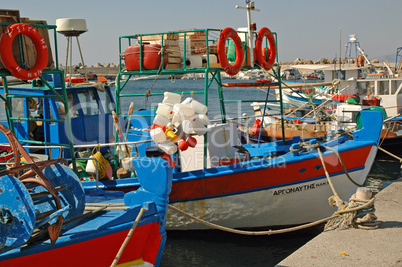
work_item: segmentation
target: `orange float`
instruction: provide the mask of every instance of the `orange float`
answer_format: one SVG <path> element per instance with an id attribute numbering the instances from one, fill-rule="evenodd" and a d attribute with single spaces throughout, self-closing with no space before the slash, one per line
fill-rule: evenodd
<path id="1" fill-rule="evenodd" d="M 268 28 L 264 27 L 259 30 L 255 43 L 255 56 L 259 65 L 268 71 L 272 68 L 276 58 L 276 44 L 275 39 L 272 33 Z M 264 37 L 266 37 L 270 46 L 269 51 L 265 52 L 262 48 L 262 44 Z M 265 55 L 268 54 L 268 60 L 267 60 Z"/>
<path id="2" fill-rule="evenodd" d="M 45 40 L 38 32 L 36 28 L 30 25 L 22 23 L 17 23 L 9 26 L 2 36 L 0 42 L 0 54 L 4 65 L 11 73 L 15 77 L 22 80 L 31 80 L 36 78 L 40 76 L 47 65 L 48 61 L 48 50 L 47 45 Z M 28 70 L 24 69 L 18 65 L 14 58 L 12 51 L 12 45 L 15 38 L 20 34 L 24 34 L 31 39 L 35 47 L 36 51 L 36 62 L 32 68 Z"/>
<path id="3" fill-rule="evenodd" d="M 220 37 L 218 41 L 217 49 L 219 61 L 224 71 L 228 74 L 233 76 L 239 72 L 243 64 L 244 58 L 244 52 L 242 42 L 240 38 L 235 30 L 229 27 L 228 27 L 221 31 Z M 236 59 L 234 65 L 231 65 L 228 60 L 226 53 L 226 42 L 229 37 L 234 41 L 236 52 Z"/>
<path id="4" fill-rule="evenodd" d="M 70 81 L 70 77 L 66 77 L 66 82 L 68 82 L 73 83 L 71 84 L 80 83 L 85 83 L 86 81 L 84 77 L 71 77 L 71 82 Z"/>

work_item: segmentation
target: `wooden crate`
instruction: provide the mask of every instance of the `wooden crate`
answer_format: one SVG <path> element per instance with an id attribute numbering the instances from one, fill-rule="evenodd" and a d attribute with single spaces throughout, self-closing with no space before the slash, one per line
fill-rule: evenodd
<path id="1" fill-rule="evenodd" d="M 163 38 L 163 43 L 164 47 L 168 54 L 168 64 L 166 68 L 171 67 L 169 68 L 174 69 L 176 65 L 175 64 L 181 63 L 181 58 L 179 44 L 179 35 L 176 33 L 167 33 L 169 34 L 159 35 L 152 35 L 142 36 L 142 42 L 144 42 L 152 44 L 157 44 L 162 45 L 162 36 Z M 139 42 L 140 41 L 140 37 L 139 36 L 138 41 Z"/>
<path id="2" fill-rule="evenodd" d="M 145 42 L 155 41 L 159 43 L 160 44 L 163 36 L 163 38 L 164 42 L 168 40 L 177 40 L 179 39 L 179 35 L 176 33 L 167 33 L 169 34 L 164 34 L 148 35 L 142 36 L 142 41 Z M 138 37 L 138 42 L 139 42 L 141 37 Z"/>
<path id="3" fill-rule="evenodd" d="M 36 61 L 36 56 L 33 43 L 30 38 L 29 38 L 25 36 L 22 38 L 24 39 L 23 44 L 25 45 L 24 52 L 25 64 L 28 69 L 33 67 Z M 49 30 L 46 28 L 36 28 L 38 29 L 38 33 L 45 39 L 48 49 L 48 63 L 46 69 L 53 69 L 55 68 L 51 46 L 49 35 Z M 24 23 L 32 25 L 47 25 L 47 22 L 42 20 L 30 20 L 27 18 L 21 18 L 21 22 Z"/>
<path id="4" fill-rule="evenodd" d="M 20 22 L 20 14 L 18 10 L 10 10 L 0 9 L 0 22 L 3 23 L 16 23 Z M 21 58 L 19 49 L 18 45 L 13 45 L 12 50 L 14 57 L 16 61 L 19 66 L 21 63 Z M 0 37 L 6 31 L 7 27 L 8 26 L 0 26 Z M 6 69 L 0 57 L 0 70 L 6 70 Z"/>
<path id="5" fill-rule="evenodd" d="M 167 69 L 182 69 L 183 67 L 184 66 L 180 63 L 168 63 L 166 67 L 164 68 Z"/>
<path id="6" fill-rule="evenodd" d="M 192 31 L 197 29 L 195 29 L 185 30 L 190 32 L 188 32 L 179 34 L 180 40 L 179 42 L 182 53 L 184 53 L 184 42 L 186 42 L 186 54 L 189 55 L 194 55 L 205 54 L 207 49 L 205 48 L 207 47 L 206 40 L 206 32 L 202 31 Z M 185 39 L 184 41 L 184 36 L 186 37 Z"/>

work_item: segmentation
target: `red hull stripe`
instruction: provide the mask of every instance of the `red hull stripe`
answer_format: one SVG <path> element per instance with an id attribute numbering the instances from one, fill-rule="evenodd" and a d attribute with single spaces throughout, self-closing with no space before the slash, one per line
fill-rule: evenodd
<path id="1" fill-rule="evenodd" d="M 11 259 L 0 262 L 0 266 L 29 266 L 31 267 L 36 266 L 40 267 L 47 266 L 56 266 L 61 267 L 66 266 L 110 266 L 127 235 L 129 230 L 122 231 L 97 238 L 53 249 L 38 253 Z M 160 234 L 160 225 L 156 222 L 136 227 L 133 236 L 132 236 L 119 261 L 119 264 L 134 261 L 140 259 L 150 263 L 155 264 L 155 260 L 158 254 L 159 248 L 162 238 Z"/>
<path id="2" fill-rule="evenodd" d="M 169 198 L 171 202 L 191 199 L 195 199 L 232 194 L 243 192 L 259 190 L 263 188 L 276 187 L 315 179 L 326 176 L 319 158 L 311 159 L 293 163 L 279 167 L 278 166 L 270 168 L 260 169 L 254 171 L 233 173 L 227 175 L 207 177 L 196 179 L 178 181 L 174 180 L 172 187 L 172 191 Z M 369 146 L 355 150 L 347 151 L 340 154 L 348 170 L 355 170 L 363 168 L 368 155 L 373 147 Z M 337 156 L 333 154 L 324 157 L 327 169 L 330 175 L 344 172 Z"/>

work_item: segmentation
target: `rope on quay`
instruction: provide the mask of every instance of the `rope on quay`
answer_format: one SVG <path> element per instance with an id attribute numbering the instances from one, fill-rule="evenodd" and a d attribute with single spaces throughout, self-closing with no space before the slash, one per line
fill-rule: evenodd
<path id="1" fill-rule="evenodd" d="M 369 193 L 369 198 L 367 192 L 365 197 L 371 199 L 356 198 L 357 194 L 353 194 L 348 203 L 345 203 L 336 192 L 326 168 L 325 162 L 321 153 L 321 147 L 318 147 L 317 150 L 319 154 L 326 176 L 334 195 L 329 198 L 329 204 L 334 207 L 334 206 L 338 206 L 338 211 L 334 213 L 335 217 L 334 216 L 326 223 L 324 230 L 336 229 L 337 228 L 341 229 L 354 228 L 369 230 L 377 229 L 380 223 L 376 221 L 377 217 L 374 213 L 375 210 L 374 205 L 375 198 L 371 196 L 371 190 Z M 348 174 L 339 153 L 333 149 L 328 147 L 325 147 L 335 152 L 339 159 L 350 181 L 359 186 L 361 186 L 354 182 Z"/>

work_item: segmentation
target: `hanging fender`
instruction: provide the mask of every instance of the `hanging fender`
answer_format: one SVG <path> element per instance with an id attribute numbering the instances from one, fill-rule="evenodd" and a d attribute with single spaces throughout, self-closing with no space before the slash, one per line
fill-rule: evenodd
<path id="1" fill-rule="evenodd" d="M 4 65 L 11 73 L 15 77 L 22 80 L 31 80 L 36 78 L 40 76 L 47 65 L 48 61 L 48 48 L 45 40 L 38 32 L 36 28 L 30 25 L 22 23 L 17 23 L 9 26 L 2 36 L 0 42 L 0 55 Z M 31 39 L 35 47 L 36 53 L 36 61 L 33 67 L 28 70 L 24 69 L 18 65 L 14 58 L 12 51 L 12 45 L 15 38 L 20 34 L 24 34 Z"/>
<path id="2" fill-rule="evenodd" d="M 258 64 L 266 70 L 268 71 L 272 68 L 276 58 L 276 51 L 277 53 L 275 39 L 272 33 L 267 27 L 264 27 L 259 30 L 255 43 L 255 51 L 256 57 Z M 268 41 L 269 45 L 268 51 L 263 51 L 262 47 L 262 43 L 265 36 L 266 37 Z M 267 61 L 266 56 L 264 52 L 266 52 L 269 57 Z"/>
<path id="3" fill-rule="evenodd" d="M 224 71 L 228 74 L 233 76 L 239 72 L 243 64 L 244 58 L 244 52 L 242 42 L 240 38 L 235 30 L 229 27 L 227 27 L 221 32 L 217 47 L 218 57 L 221 65 Z M 234 42 L 236 51 L 236 59 L 234 65 L 231 65 L 228 60 L 226 53 L 226 42 L 228 38 L 232 38 Z"/>

